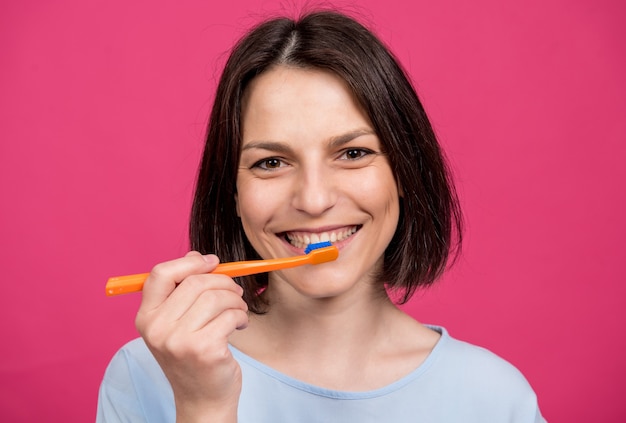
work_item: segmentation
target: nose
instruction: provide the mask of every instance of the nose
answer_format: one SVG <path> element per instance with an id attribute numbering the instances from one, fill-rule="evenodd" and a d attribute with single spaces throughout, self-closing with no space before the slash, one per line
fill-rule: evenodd
<path id="1" fill-rule="evenodd" d="M 331 173 L 326 169 L 318 167 L 306 168 L 299 169 L 298 174 L 294 181 L 292 206 L 302 212 L 312 216 L 319 216 L 323 214 L 334 206 L 337 200 L 337 182 Z"/>

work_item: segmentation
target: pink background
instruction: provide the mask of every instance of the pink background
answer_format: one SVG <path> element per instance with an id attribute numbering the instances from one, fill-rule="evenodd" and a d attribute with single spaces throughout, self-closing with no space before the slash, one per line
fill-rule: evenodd
<path id="1" fill-rule="evenodd" d="M 624 258 L 626 195 L 626 64 L 623 2 L 615 0 L 446 1 L 360 0 L 365 15 L 410 71 L 455 169 L 468 224 L 464 254 L 456 267 L 435 288 L 414 298 L 405 308 L 420 321 L 445 325 L 454 336 L 485 346 L 520 367 L 538 394 L 544 415 L 552 422 L 626 422 L 626 342 L 625 329 L 626 284 Z M 104 284 L 108 276 L 148 271 L 154 263 L 182 255 L 187 247 L 186 225 L 195 171 L 215 80 L 228 48 L 243 29 L 283 4 L 290 10 L 300 1 L 212 1 L 150 2 L 60 0 L 56 1 L 3 1 L 0 8 L 0 227 L 2 290 L 0 297 L 0 421 L 93 421 L 98 387 L 108 360 L 121 345 L 136 336 L 133 321 L 140 295 L 105 298 Z"/>

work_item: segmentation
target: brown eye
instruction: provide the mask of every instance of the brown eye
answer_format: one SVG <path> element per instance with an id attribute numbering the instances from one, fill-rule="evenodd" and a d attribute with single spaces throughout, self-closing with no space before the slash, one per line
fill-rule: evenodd
<path id="1" fill-rule="evenodd" d="M 281 164 L 281 162 L 280 160 L 275 158 L 271 158 L 264 161 L 262 167 L 264 167 L 268 169 L 272 169 L 279 168 Z"/>
<path id="2" fill-rule="evenodd" d="M 251 167 L 255 168 L 259 168 L 265 170 L 276 170 L 286 165 L 280 158 L 270 157 L 271 158 L 266 158 L 258 161 Z"/>
<path id="3" fill-rule="evenodd" d="M 361 150 L 357 149 L 354 149 L 346 151 L 346 157 L 349 159 L 357 159 L 363 156 L 364 152 Z"/>
<path id="4" fill-rule="evenodd" d="M 344 150 L 341 156 L 341 159 L 351 161 L 355 161 L 360 159 L 368 155 L 373 153 L 372 151 L 367 149 L 361 148 L 349 148 L 351 149 Z"/>

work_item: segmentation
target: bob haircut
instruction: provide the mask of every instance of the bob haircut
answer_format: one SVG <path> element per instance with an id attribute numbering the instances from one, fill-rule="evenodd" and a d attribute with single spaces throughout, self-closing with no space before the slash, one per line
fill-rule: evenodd
<path id="1" fill-rule="evenodd" d="M 241 143 L 241 107 L 246 88 L 255 77 L 276 66 L 319 69 L 333 73 L 345 81 L 369 118 L 388 158 L 400 190 L 400 216 L 396 231 L 385 253 L 384 264 L 376 279 L 398 294 L 396 300 L 405 303 L 418 287 L 430 285 L 444 272 L 451 254 L 456 256 L 460 250 L 462 234 L 462 219 L 458 201 L 445 159 L 424 109 L 406 74 L 393 55 L 374 34 L 352 18 L 334 11 L 317 11 L 303 15 L 299 19 L 274 18 L 257 25 L 235 45 L 221 75 L 208 125 L 205 147 L 199 170 L 190 221 L 190 239 L 192 248 L 204 254 L 214 252 L 223 261 L 247 260 L 260 258 L 246 238 L 236 211 L 235 201 L 237 172 Z M 259 295 L 269 282 L 266 274 L 238 278 L 250 310 L 262 314 L 268 305 Z"/>

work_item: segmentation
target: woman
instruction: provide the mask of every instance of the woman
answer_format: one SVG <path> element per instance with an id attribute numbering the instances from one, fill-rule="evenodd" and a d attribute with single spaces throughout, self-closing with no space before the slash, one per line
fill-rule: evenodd
<path id="1" fill-rule="evenodd" d="M 142 338 L 129 343 L 113 358 L 101 386 L 98 421 L 325 422 L 414 422 L 543 422 L 532 388 L 514 367 L 489 352 L 451 338 L 443 328 L 424 326 L 398 309 L 387 294 L 394 291 L 405 302 L 417 288 L 435 282 L 460 244 L 461 222 L 458 204 L 440 148 L 418 97 L 397 61 L 373 34 L 351 18 L 331 11 L 308 14 L 299 20 L 273 19 L 255 28 L 236 45 L 226 65 L 218 87 L 199 174 L 190 227 L 193 251 L 179 259 L 157 265 L 147 280 L 136 322 Z M 236 284 L 230 277 L 209 274 L 219 262 L 301 255 L 307 243 L 329 239 L 340 251 L 337 261 L 242 278 Z"/>

